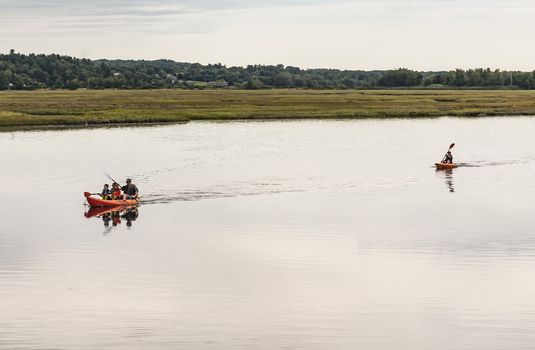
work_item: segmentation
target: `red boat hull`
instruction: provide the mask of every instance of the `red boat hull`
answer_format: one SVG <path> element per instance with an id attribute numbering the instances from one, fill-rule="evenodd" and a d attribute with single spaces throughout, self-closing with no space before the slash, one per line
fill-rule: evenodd
<path id="1" fill-rule="evenodd" d="M 435 163 L 437 170 L 445 170 L 452 169 L 457 167 L 457 164 L 453 163 L 448 164 L 444 163 Z"/>
<path id="2" fill-rule="evenodd" d="M 104 200 L 91 197 L 91 194 L 88 192 L 84 192 L 84 195 L 89 205 L 93 207 L 107 207 L 126 206 L 130 206 L 137 205 L 139 204 L 139 200 L 135 199 L 119 200 Z"/>

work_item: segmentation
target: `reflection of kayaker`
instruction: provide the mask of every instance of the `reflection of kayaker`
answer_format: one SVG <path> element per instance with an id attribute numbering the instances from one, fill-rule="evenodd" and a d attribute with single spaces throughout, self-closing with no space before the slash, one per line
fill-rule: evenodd
<path id="1" fill-rule="evenodd" d="M 121 219 L 120 212 L 118 211 L 113 211 L 115 212 L 111 212 L 111 216 L 112 226 L 115 227 L 119 224 L 121 223 Z"/>
<path id="2" fill-rule="evenodd" d="M 131 229 L 132 223 L 138 218 L 139 214 L 138 210 L 137 206 L 123 206 L 101 207 L 91 207 L 84 215 L 87 219 L 97 217 L 101 218 L 103 222 L 105 227 L 109 228 L 111 223 L 114 228 L 120 224 L 121 224 L 122 219 L 126 219 L 126 226 Z"/>
<path id="3" fill-rule="evenodd" d="M 105 215 L 115 211 L 122 211 L 132 207 L 124 206 L 100 207 L 93 207 L 93 206 L 83 215 L 87 218 L 97 217 Z"/>
<path id="4" fill-rule="evenodd" d="M 121 216 L 123 218 L 127 220 L 126 225 L 127 227 L 131 227 L 132 226 L 132 222 L 136 220 L 139 215 L 139 213 L 137 207 L 128 207 Z"/>
<path id="5" fill-rule="evenodd" d="M 443 158 L 440 163 L 435 163 L 436 168 L 439 170 L 447 169 L 451 169 L 457 167 L 457 166 L 453 161 L 453 156 L 451 152 L 451 150 L 455 145 L 455 143 L 452 143 L 449 148 L 447 152 Z"/>

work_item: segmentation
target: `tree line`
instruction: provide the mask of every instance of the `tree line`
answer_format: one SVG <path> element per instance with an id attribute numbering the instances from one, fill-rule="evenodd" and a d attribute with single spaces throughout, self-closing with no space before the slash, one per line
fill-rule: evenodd
<path id="1" fill-rule="evenodd" d="M 245 67 L 227 67 L 221 64 L 212 64 L 186 63 L 169 60 L 90 60 L 55 54 L 20 54 L 12 50 L 6 54 L 0 54 L 0 90 L 12 89 L 17 90 L 48 89 L 76 89 L 80 88 L 97 89 L 115 88 L 124 89 L 185 88 L 195 89 L 222 88 L 259 89 L 270 88 L 342 89 L 369 88 L 415 88 L 419 87 L 436 88 L 506 88 L 535 89 L 535 72 L 505 71 L 479 68 L 466 70 L 458 69 L 452 71 L 422 72 L 405 69 L 362 71 L 364 70 L 309 69 L 280 65 L 249 65 Z"/>

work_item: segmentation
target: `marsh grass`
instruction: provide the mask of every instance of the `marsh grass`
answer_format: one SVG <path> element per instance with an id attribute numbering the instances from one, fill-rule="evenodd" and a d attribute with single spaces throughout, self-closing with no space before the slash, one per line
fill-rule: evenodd
<path id="1" fill-rule="evenodd" d="M 408 118 L 450 116 L 464 117 L 516 115 L 535 115 L 535 91 L 517 90 L 293 90 L 259 90 L 255 91 L 233 90 L 214 90 L 202 91 L 180 90 L 92 90 L 58 91 L 44 90 L 40 91 L 5 91 L 0 93 L 0 127 L 60 125 L 82 125 L 136 123 L 162 123 L 195 120 L 269 119 L 316 118 Z"/>

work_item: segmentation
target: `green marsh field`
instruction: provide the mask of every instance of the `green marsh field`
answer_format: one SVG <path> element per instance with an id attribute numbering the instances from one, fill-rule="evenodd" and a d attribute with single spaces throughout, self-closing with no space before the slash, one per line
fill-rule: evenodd
<path id="1" fill-rule="evenodd" d="M 449 116 L 464 117 L 514 115 L 535 115 L 535 91 L 523 90 L 280 90 L 87 90 L 81 89 L 74 91 L 63 90 L 9 91 L 0 92 L 0 128 L 36 126 L 65 126 L 134 123 L 162 123 L 195 120 L 268 119 L 329 118 L 411 118 Z"/>

